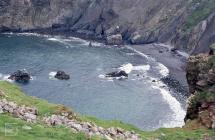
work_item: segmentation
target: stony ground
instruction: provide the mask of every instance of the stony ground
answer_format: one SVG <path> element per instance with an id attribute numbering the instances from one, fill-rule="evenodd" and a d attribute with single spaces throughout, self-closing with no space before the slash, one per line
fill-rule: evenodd
<path id="1" fill-rule="evenodd" d="M 126 131 L 120 128 L 116 128 L 112 127 L 112 128 L 105 129 L 94 124 L 87 122 L 81 122 L 77 120 L 68 118 L 69 114 L 67 113 L 63 113 L 60 115 L 56 115 L 54 114 L 50 116 L 44 117 L 42 119 L 43 122 L 48 125 L 53 126 L 59 125 L 63 125 L 70 128 L 75 132 L 82 132 L 86 134 L 87 136 L 91 137 L 95 135 L 97 135 L 105 138 L 109 140 L 115 139 L 132 140 L 138 140 L 140 139 L 139 135 L 134 132 Z M 28 107 L 24 105 L 19 106 L 14 102 L 8 101 L 4 98 L 0 100 L 0 113 L 8 113 L 14 116 L 15 117 L 22 119 L 28 122 L 35 123 L 39 120 L 38 114 L 38 110 L 36 108 Z M 5 92 L 1 91 L 0 92 L 3 97 L 4 93 Z"/>

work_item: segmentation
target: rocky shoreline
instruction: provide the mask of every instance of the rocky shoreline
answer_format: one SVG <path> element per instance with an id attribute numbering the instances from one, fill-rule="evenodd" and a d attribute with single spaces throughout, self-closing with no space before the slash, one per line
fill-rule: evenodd
<path id="1" fill-rule="evenodd" d="M 185 56 L 184 56 L 177 52 L 177 50 L 173 50 L 173 47 L 169 46 L 170 45 L 158 44 L 148 44 L 146 45 L 133 45 L 132 47 L 136 50 L 149 56 L 153 58 L 155 58 L 155 60 L 161 63 L 169 69 L 169 75 L 166 77 L 164 77 L 160 80 L 162 81 L 175 91 L 181 93 L 186 96 L 188 92 L 188 85 L 186 77 L 186 65 L 189 54 L 188 54 Z"/>

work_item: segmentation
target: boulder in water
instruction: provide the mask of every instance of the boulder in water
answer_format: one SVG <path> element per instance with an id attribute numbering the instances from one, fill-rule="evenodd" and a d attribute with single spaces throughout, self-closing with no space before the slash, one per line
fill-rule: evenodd
<path id="1" fill-rule="evenodd" d="M 121 71 L 112 72 L 105 75 L 107 77 L 114 77 L 112 78 L 116 77 L 114 78 L 119 77 L 125 76 L 123 77 L 128 77 L 128 75 L 125 71 L 121 70 Z"/>
<path id="2" fill-rule="evenodd" d="M 19 70 L 17 71 L 10 75 L 11 76 L 7 79 L 10 79 L 20 83 L 28 83 L 31 78 L 30 74 L 25 70 Z"/>
<path id="3" fill-rule="evenodd" d="M 55 78 L 59 79 L 60 80 L 69 80 L 70 78 L 70 76 L 63 71 L 57 71 L 56 76 L 55 74 Z"/>

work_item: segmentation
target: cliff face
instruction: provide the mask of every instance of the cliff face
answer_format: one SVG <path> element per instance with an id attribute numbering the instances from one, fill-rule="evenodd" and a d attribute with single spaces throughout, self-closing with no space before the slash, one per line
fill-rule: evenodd
<path id="1" fill-rule="evenodd" d="M 206 47 L 212 40 L 213 33 L 210 29 L 215 25 L 213 23 L 215 19 L 212 14 L 215 5 L 213 0 L 204 1 L 202 0 L 193 0 L 188 2 L 187 0 L 132 0 L 57 0 L 0 0 L 0 31 L 22 31 L 44 29 L 49 29 L 49 31 L 55 31 L 79 33 L 89 36 L 99 38 L 105 38 L 112 35 L 121 35 L 124 41 L 134 44 L 138 44 L 156 42 L 170 42 L 178 48 L 182 48 L 190 51 L 194 50 L 196 45 L 198 48 L 193 52 L 198 52 L 207 51 L 207 47 L 201 48 L 203 43 Z M 199 16 L 196 16 L 196 13 L 201 13 L 205 6 L 208 10 Z"/>
<path id="2" fill-rule="evenodd" d="M 131 0 L 55 0 L 0 0 L 0 31 L 20 31 L 49 29 L 49 31 L 55 31 L 77 33 L 92 37 L 105 39 L 107 36 L 116 35 L 121 35 L 123 40 L 133 44 L 138 44 L 156 42 L 169 42 L 177 48 L 181 48 L 198 53 L 201 52 L 208 51 L 208 46 L 215 40 L 214 31 L 211 30 L 214 26 L 215 19 L 213 14 L 215 6 L 214 0 L 210 0 L 206 1 L 202 0 L 193 0 L 189 1 L 185 0 Z"/>
<path id="3" fill-rule="evenodd" d="M 215 129 L 215 56 L 213 55 L 210 56 L 205 54 L 200 54 L 202 55 L 193 56 L 189 58 L 187 69 L 187 77 L 190 91 L 189 91 L 191 96 L 189 100 L 189 105 L 187 110 L 187 114 L 185 120 L 185 121 L 192 120 L 196 120 L 202 125 L 206 126 L 207 128 L 211 128 Z"/>

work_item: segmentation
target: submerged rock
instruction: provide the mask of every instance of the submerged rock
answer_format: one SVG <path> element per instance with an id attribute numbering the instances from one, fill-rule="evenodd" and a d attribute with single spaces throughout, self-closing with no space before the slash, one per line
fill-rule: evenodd
<path id="1" fill-rule="evenodd" d="M 112 72 L 105 75 L 105 77 L 114 77 L 112 78 L 116 77 L 120 77 L 125 76 L 123 77 L 128 77 L 128 74 L 124 71 L 121 70 L 121 71 Z"/>
<path id="2" fill-rule="evenodd" d="M 69 80 L 70 78 L 70 76 L 63 71 L 57 71 L 56 76 L 55 74 L 55 78 L 59 79 L 60 80 Z"/>
<path id="3" fill-rule="evenodd" d="M 10 75 L 11 76 L 7 79 L 10 79 L 20 83 L 28 83 L 31 78 L 30 74 L 28 74 L 30 73 L 25 70 L 19 70 L 17 71 Z"/>

